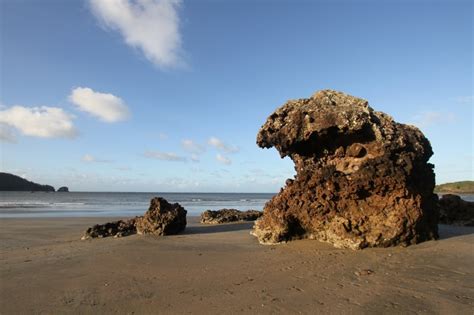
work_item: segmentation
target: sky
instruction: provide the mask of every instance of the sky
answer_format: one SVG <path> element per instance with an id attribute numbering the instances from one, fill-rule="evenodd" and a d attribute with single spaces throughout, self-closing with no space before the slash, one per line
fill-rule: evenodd
<path id="1" fill-rule="evenodd" d="M 442 1 L 297 1 L 231 0 L 227 1 L 131 0 L 1 0 L 0 6 L 0 169 L 40 183 L 67 187 L 76 191 L 233 192 L 277 192 L 295 174 L 290 158 L 281 159 L 275 149 L 259 149 L 255 143 L 258 130 L 272 112 L 290 99 L 310 97 L 316 91 L 329 88 L 367 99 L 374 109 L 388 113 L 397 121 L 418 126 L 431 142 L 437 183 L 474 179 L 473 122 L 473 5 L 471 1 L 450 0 Z"/>

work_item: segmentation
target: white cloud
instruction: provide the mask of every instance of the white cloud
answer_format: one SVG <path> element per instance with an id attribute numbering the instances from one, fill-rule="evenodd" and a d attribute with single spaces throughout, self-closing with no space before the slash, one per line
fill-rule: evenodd
<path id="1" fill-rule="evenodd" d="M 186 161 L 186 158 L 170 152 L 152 151 L 145 151 L 144 156 L 148 158 L 166 161 L 177 161 L 182 162 Z"/>
<path id="2" fill-rule="evenodd" d="M 59 137 L 72 138 L 76 136 L 77 132 L 73 124 L 73 116 L 67 113 L 61 108 L 43 106 L 39 107 L 25 107 L 17 105 L 5 110 L 0 111 L 0 123 L 2 123 L 17 129 L 24 135 L 47 138 L 52 138 Z"/>
<path id="3" fill-rule="evenodd" d="M 198 155 L 194 153 L 192 154 L 191 155 L 191 161 L 195 162 L 199 162 L 200 160 L 199 155 Z"/>
<path id="4" fill-rule="evenodd" d="M 89 0 L 92 11 L 99 20 L 103 22 L 105 26 L 121 34 L 126 44 L 132 47 L 137 48 L 143 52 L 147 59 L 157 66 L 166 67 L 176 66 L 182 64 L 180 56 L 181 52 L 181 36 L 179 30 L 179 21 L 178 10 L 182 1 L 179 0 Z"/>
<path id="5" fill-rule="evenodd" d="M 201 145 L 193 141 L 194 140 L 184 139 L 186 140 L 182 140 L 181 144 L 183 148 L 187 151 L 195 154 L 199 154 L 204 152 L 205 150 L 205 148 Z"/>
<path id="6" fill-rule="evenodd" d="M 95 157 L 89 154 L 85 154 L 82 158 L 81 160 L 84 162 L 91 163 L 109 163 L 113 162 L 111 160 L 101 159 Z"/>
<path id="7" fill-rule="evenodd" d="M 168 135 L 165 133 L 159 133 L 159 134 L 158 136 L 160 140 L 164 140 L 168 139 Z"/>
<path id="8" fill-rule="evenodd" d="M 426 128 L 432 125 L 438 124 L 451 123 L 455 121 L 455 115 L 449 112 L 429 111 L 424 111 L 414 116 L 412 124 L 416 125 L 420 128 Z"/>
<path id="9" fill-rule="evenodd" d="M 217 154 L 216 156 L 216 160 L 221 163 L 227 165 L 229 165 L 233 162 L 230 159 L 220 154 Z"/>
<path id="10" fill-rule="evenodd" d="M 73 89 L 68 99 L 82 111 L 87 112 L 106 122 L 118 122 L 127 119 L 130 115 L 128 108 L 122 99 L 112 94 L 98 92 L 86 87 L 78 87 Z"/>
<path id="11" fill-rule="evenodd" d="M 216 137 L 211 137 L 208 141 L 208 143 L 209 145 L 214 147 L 227 153 L 235 153 L 239 151 L 239 148 L 236 146 L 231 146 L 224 143 L 223 141 Z"/>
<path id="12" fill-rule="evenodd" d="M 0 123 L 0 141 L 3 142 L 12 143 L 16 143 L 17 141 L 15 134 L 13 132 L 12 128 L 11 128 L 7 125 L 3 123 Z"/>

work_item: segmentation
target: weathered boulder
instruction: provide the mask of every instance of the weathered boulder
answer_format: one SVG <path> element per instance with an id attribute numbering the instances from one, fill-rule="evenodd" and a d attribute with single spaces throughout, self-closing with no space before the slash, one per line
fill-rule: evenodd
<path id="1" fill-rule="evenodd" d="M 460 196 L 452 194 L 445 194 L 440 198 L 439 203 L 440 218 L 440 223 L 464 226 L 474 226 L 474 202 L 470 202 L 462 199 Z"/>
<path id="2" fill-rule="evenodd" d="M 177 203 L 171 204 L 167 202 L 164 198 L 158 197 L 152 199 L 148 211 L 141 217 L 136 217 L 136 227 L 138 235 L 139 234 L 168 235 L 177 234 L 186 228 L 186 217 L 187 211 L 182 206 Z"/>
<path id="3" fill-rule="evenodd" d="M 81 239 L 84 240 L 92 238 L 100 238 L 112 236 L 119 237 L 131 235 L 136 233 L 135 218 L 127 220 L 120 220 L 103 224 L 98 224 L 88 228 L 84 234 Z"/>
<path id="4" fill-rule="evenodd" d="M 294 161 L 296 173 L 294 180 L 287 180 L 286 186 L 265 205 L 263 216 L 255 224 L 253 234 L 263 243 L 278 243 L 295 239 L 308 238 L 331 242 L 335 247 L 358 249 L 366 247 L 384 247 L 398 245 L 407 245 L 438 238 L 437 196 L 433 192 L 435 184 L 434 180 L 433 165 L 428 163 L 432 150 L 429 142 L 417 127 L 396 123 L 389 115 L 373 110 L 365 100 L 332 90 L 322 90 L 307 99 L 291 100 L 271 114 L 257 135 L 257 144 L 263 148 L 275 147 L 282 157 L 288 156 Z"/>
<path id="5" fill-rule="evenodd" d="M 69 192 L 69 191 L 68 187 L 64 186 L 60 187 L 57 191 L 58 192 Z"/>
<path id="6" fill-rule="evenodd" d="M 253 210 L 242 211 L 235 209 L 228 209 L 224 208 L 219 210 L 208 210 L 204 211 L 201 215 L 201 223 L 208 224 L 217 224 L 233 222 L 246 221 L 254 221 L 260 217 L 263 213 L 261 211 Z"/>

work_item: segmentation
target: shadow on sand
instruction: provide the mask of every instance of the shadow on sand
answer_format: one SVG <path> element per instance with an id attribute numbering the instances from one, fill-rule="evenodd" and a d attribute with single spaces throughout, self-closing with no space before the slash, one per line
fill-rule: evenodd
<path id="1" fill-rule="evenodd" d="M 227 232 L 246 230 L 251 230 L 253 226 L 254 222 L 241 222 L 237 223 L 232 223 L 213 225 L 195 225 L 187 226 L 185 230 L 181 235 L 203 234 L 207 234 Z"/>
<path id="2" fill-rule="evenodd" d="M 474 227 L 457 226 L 451 225 L 439 224 L 438 226 L 439 230 L 440 240 L 448 239 L 450 238 L 468 235 L 474 234 Z"/>

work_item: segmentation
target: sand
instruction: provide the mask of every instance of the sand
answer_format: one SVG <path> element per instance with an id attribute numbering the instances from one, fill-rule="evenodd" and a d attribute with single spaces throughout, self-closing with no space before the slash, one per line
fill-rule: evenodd
<path id="1" fill-rule="evenodd" d="M 58 218 L 54 219 L 1 219 L 0 286 L 1 314 L 50 314 L 71 313 L 94 314 L 114 313 L 125 314 L 182 314 L 186 313 L 207 314 L 257 313 L 261 314 L 296 313 L 308 314 L 323 313 L 348 314 L 386 313 L 403 314 L 417 313 L 454 314 L 474 314 L 474 228 L 440 226 L 441 240 L 427 242 L 406 248 L 368 249 L 357 251 L 336 249 L 328 244 L 307 240 L 275 246 L 261 246 L 249 233 L 252 224 L 246 223 L 211 226 L 201 226 L 195 218 L 191 218 L 185 233 L 177 236 L 157 237 L 135 235 L 118 239 L 110 238 L 80 241 L 81 234 L 89 225 L 112 220 L 108 218 Z"/>

